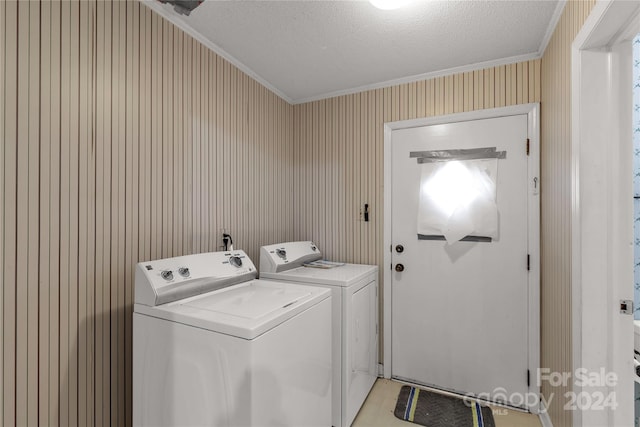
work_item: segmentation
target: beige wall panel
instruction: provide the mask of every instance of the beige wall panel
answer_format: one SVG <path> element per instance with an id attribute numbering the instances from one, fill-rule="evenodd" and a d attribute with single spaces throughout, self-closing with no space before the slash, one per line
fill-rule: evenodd
<path id="1" fill-rule="evenodd" d="M 461 73 L 453 76 L 453 94 L 454 98 L 453 105 L 453 112 L 458 113 L 464 111 L 464 97 L 463 99 L 464 91 L 464 77 Z"/>
<path id="2" fill-rule="evenodd" d="M 534 68 L 533 77 L 534 85 L 533 96 L 531 91 L 530 93 L 530 97 L 532 96 L 536 99 L 541 100 L 541 84 L 542 80 L 541 63 L 542 65 L 541 58 L 537 60 L 533 61 Z"/>
<path id="3" fill-rule="evenodd" d="M 206 210 L 212 218 L 215 210 L 216 190 L 216 175 L 212 165 L 215 165 L 216 142 L 217 143 L 215 130 L 210 128 L 207 137 L 207 153 L 204 157 L 208 172 L 206 176 L 205 184 L 208 189 L 206 192 Z M 216 113 L 216 64 L 214 55 L 207 55 L 206 62 L 207 69 L 210 70 L 206 74 L 206 83 L 210 94 L 207 98 L 207 122 L 211 123 L 215 121 Z M 213 231 L 217 228 L 217 224 L 210 224 L 210 228 L 207 234 L 207 246 L 210 247 L 216 244 L 216 235 Z"/>
<path id="4" fill-rule="evenodd" d="M 161 257 L 157 229 L 161 211 L 161 206 L 158 202 L 160 194 L 158 189 L 162 179 L 158 172 L 162 167 L 160 152 L 160 146 L 161 140 L 158 130 L 160 119 L 158 115 L 158 109 L 161 105 L 161 94 L 159 89 L 160 61 L 160 53 L 158 40 L 162 39 L 159 29 L 159 18 L 154 12 L 149 12 L 147 18 L 147 43 L 149 51 L 148 60 L 148 67 L 146 71 L 146 77 L 149 83 L 146 95 L 149 100 L 148 107 L 148 131 L 146 152 L 149 157 L 148 167 L 149 193 L 149 221 L 148 225 L 149 231 L 149 259 L 156 259 Z"/>
<path id="5" fill-rule="evenodd" d="M 536 87 L 536 83 L 534 78 L 529 78 L 528 90 L 529 94 L 531 94 L 535 93 Z M 537 61 L 530 61 L 528 64 L 529 75 L 531 75 L 535 76 L 536 71 L 536 67 L 535 63 L 538 62 L 539 64 L 539 60 Z"/>
<path id="6" fill-rule="evenodd" d="M 127 34 L 131 35 L 127 40 L 127 82 L 130 83 L 127 88 L 127 146 L 129 150 L 127 154 L 127 182 L 132 183 L 128 186 L 127 215 L 127 236 L 134 236 L 133 240 L 128 238 L 125 284 L 126 288 L 125 307 L 125 330 L 127 336 L 125 342 L 125 359 L 126 402 L 132 402 L 132 371 L 133 359 L 132 355 L 133 337 L 132 329 L 133 323 L 133 317 L 135 262 L 142 260 L 140 256 L 140 241 L 138 237 L 140 233 L 141 215 L 141 198 L 140 187 L 141 177 L 139 172 L 141 160 L 140 149 L 140 102 L 138 98 L 140 91 L 140 60 L 141 50 L 139 24 L 141 17 L 140 11 L 141 7 L 140 2 L 127 2 Z M 132 411 L 131 405 L 126 403 L 126 419 L 130 420 Z M 177 66 L 182 67 L 182 60 Z"/>
<path id="7" fill-rule="evenodd" d="M 28 425 L 28 405 L 29 401 L 28 388 L 28 326 L 29 310 L 28 291 L 31 285 L 28 281 L 29 231 L 29 144 L 29 76 L 30 8 L 28 3 L 18 3 L 18 19 L 25 24 L 18 26 L 17 81 L 18 96 L 16 105 L 17 113 L 17 234 L 16 287 L 16 392 L 16 425 Z"/>
<path id="8" fill-rule="evenodd" d="M 517 66 L 535 70 L 532 60 L 523 63 L 470 72 L 308 103 L 294 106 L 295 187 L 294 240 L 314 240 L 328 258 L 360 263 L 377 264 L 382 269 L 383 249 L 382 187 L 383 175 L 383 126 L 384 122 L 490 107 L 494 107 L 494 96 L 506 103 L 507 89 L 511 94 L 509 100 L 516 102 L 518 90 L 522 95 L 521 103 L 540 102 L 539 98 L 529 88 L 530 80 L 538 77 L 529 72 L 520 79 L 516 79 Z M 365 203 L 369 203 L 370 219 L 368 223 L 364 222 L 361 213 Z M 507 66 L 514 75 L 508 89 L 506 76 Z"/>
<path id="9" fill-rule="evenodd" d="M 426 88 L 425 81 L 419 81 L 416 85 L 416 113 L 415 111 L 416 117 L 420 117 L 426 114 L 426 99 L 425 94 Z"/>
<path id="10" fill-rule="evenodd" d="M 126 7 L 127 18 L 126 23 L 127 32 L 126 59 L 127 69 L 126 80 L 127 84 L 126 93 L 126 177 L 127 187 L 125 231 L 125 235 L 135 237 L 125 239 L 125 295 L 124 312 L 125 342 L 124 346 L 125 366 L 125 420 L 131 419 L 132 406 L 126 402 L 132 402 L 132 336 L 135 263 L 138 259 L 139 247 L 139 217 L 140 213 L 139 206 L 139 151 L 140 143 L 138 138 L 139 132 L 139 103 L 136 97 L 140 90 L 139 83 L 140 64 L 139 60 L 140 50 L 139 24 L 140 14 L 140 2 L 127 2 Z M 91 415 L 91 398 L 88 403 L 87 413 Z M 182 61 L 178 61 L 176 66 L 182 67 Z"/>
<path id="11" fill-rule="evenodd" d="M 182 35 L 180 50 L 182 52 L 181 79 L 176 86 L 176 91 L 180 92 L 181 98 L 181 102 L 177 119 L 180 123 L 181 131 L 180 139 L 182 142 L 180 148 L 180 170 L 181 168 L 180 180 L 181 186 L 179 190 L 181 197 L 181 202 L 179 207 L 181 210 L 181 219 L 182 237 L 180 245 L 180 253 L 186 253 L 191 249 L 192 241 L 191 237 L 192 233 L 192 220 L 190 207 L 192 202 L 191 185 L 191 181 L 188 174 L 190 170 L 191 148 L 191 124 L 190 120 L 191 85 L 190 76 L 191 70 L 190 66 L 191 56 L 190 46 L 192 39 L 186 35 Z M 141 15 L 147 9 L 141 7 Z M 141 147 L 140 154 L 144 153 Z M 141 154 L 140 161 L 143 161 Z M 140 37 L 142 40 L 142 33 Z"/>
<path id="12" fill-rule="evenodd" d="M 404 84 L 406 85 L 401 85 L 395 86 L 395 90 L 397 95 L 398 109 L 398 117 L 407 117 L 408 109 L 407 111 L 408 93 L 408 84 Z M 357 96 L 358 94 L 354 94 Z"/>
<path id="13" fill-rule="evenodd" d="M 173 86 L 174 99 L 172 120 L 174 121 L 173 136 L 175 142 L 173 147 L 175 166 L 177 172 L 173 185 L 173 189 L 176 203 L 173 204 L 174 214 L 174 228 L 175 232 L 174 241 L 174 251 L 177 253 L 184 253 L 184 213 L 185 197 L 183 189 L 184 185 L 184 151 L 185 147 L 184 132 L 184 114 L 182 109 L 184 101 L 184 93 L 183 86 L 185 67 L 184 53 L 183 49 L 185 34 L 180 31 L 175 31 L 173 40 L 174 58 L 174 72 L 175 82 Z M 134 41 L 132 50 L 137 48 Z M 134 53 L 134 58 L 138 56 L 138 53 Z"/>
<path id="14" fill-rule="evenodd" d="M 484 78 L 485 82 L 484 86 L 485 90 L 484 95 L 485 108 L 495 108 L 495 68 L 484 69 Z"/>
<path id="15" fill-rule="evenodd" d="M 302 204 L 305 195 L 301 173 L 301 167 L 302 159 L 305 158 L 304 147 L 300 147 L 300 149 L 294 151 L 294 178 L 293 182 L 294 193 L 297 197 L 296 202 Z M 300 230 L 304 227 L 302 216 L 298 215 L 293 215 L 293 226 L 295 235 L 298 235 Z M 301 116 L 304 108 L 295 108 L 293 119 L 294 123 L 301 121 Z M 293 137 L 296 141 L 301 139 L 300 130 L 300 126 L 294 126 L 294 132 Z M 335 135 L 332 140 L 335 145 Z M 252 169 L 255 170 L 255 164 Z"/>
<path id="16" fill-rule="evenodd" d="M 3 267 L 3 323 L 3 419 L 4 425 L 14 425 L 16 421 L 16 305 L 16 212 L 17 195 L 16 191 L 17 169 L 17 151 L 18 135 L 16 126 L 17 118 L 17 111 L 15 107 L 17 103 L 18 53 L 18 32 L 17 28 L 18 18 L 17 2 L 5 2 L 4 7 L 5 25 L 4 72 L 4 136 L 4 161 L 3 165 L 4 175 L 4 201 L 3 208 L 4 214 Z"/>
<path id="17" fill-rule="evenodd" d="M 112 387 L 112 407 L 116 406 L 115 413 L 112 417 L 112 423 L 119 425 L 126 425 L 124 362 L 125 358 L 125 330 L 124 326 L 125 314 L 125 270 L 126 254 L 125 250 L 126 228 L 125 224 L 126 182 L 126 92 L 127 88 L 126 71 L 126 17 L 126 1 L 114 2 L 112 12 L 114 19 L 112 27 L 114 31 L 113 49 L 114 71 L 114 92 L 115 98 L 111 104 L 115 106 L 113 114 L 115 127 L 114 147 L 118 148 L 113 152 L 115 180 L 117 190 L 111 195 L 115 201 L 114 222 L 116 234 L 112 247 L 112 264 L 116 270 L 112 276 L 112 298 L 111 302 L 112 332 L 112 373 L 117 375 L 116 385 Z"/>
<path id="18" fill-rule="evenodd" d="M 553 370 L 570 370 L 569 185 L 569 46 L 594 2 L 569 2 L 543 59 L 443 77 L 295 106 L 288 104 L 136 1 L 118 2 L 36 2 L 32 4 L 1 2 L 0 14 L 0 132 L 3 136 L 0 229 L 2 277 L 2 417 L 4 425 L 131 425 L 131 333 L 134 265 L 141 260 L 219 249 L 222 227 L 235 236 L 234 247 L 243 248 L 257 262 L 259 245 L 294 239 L 316 240 L 328 258 L 382 265 L 382 126 L 384 122 L 542 100 L 543 146 L 542 162 L 543 202 L 542 362 Z M 555 425 L 569 425 L 570 417 L 555 401 L 550 411 Z M 362 222 L 363 203 L 369 203 L 370 222 Z M 563 392 L 543 387 L 544 394 Z"/>
<path id="19" fill-rule="evenodd" d="M 524 67 L 522 63 L 515 65 L 516 83 L 517 83 L 515 89 L 516 95 L 515 104 L 519 104 L 523 103 L 523 95 L 524 87 L 521 83 L 523 80 L 523 69 Z"/>
<path id="20" fill-rule="evenodd" d="M 206 112 L 202 105 L 206 102 L 206 94 L 205 94 L 207 78 L 206 74 L 203 74 L 203 65 L 206 61 L 206 50 L 199 44 L 193 44 L 194 56 L 194 67 L 193 71 L 195 75 L 194 80 L 194 102 L 193 111 L 196 127 L 194 130 L 194 149 L 192 162 L 194 166 L 194 190 L 197 197 L 194 200 L 195 223 L 199 232 L 196 234 L 195 251 L 202 252 L 206 246 L 207 232 L 206 204 L 207 204 L 206 182 L 204 182 L 199 178 L 206 174 L 206 167 L 205 152 L 207 144 L 206 137 L 206 128 L 203 124 L 206 116 Z"/>
<path id="21" fill-rule="evenodd" d="M 38 368 L 38 411 L 47 414 L 49 410 L 49 336 L 48 332 L 49 316 L 49 270 L 50 260 L 49 245 L 50 240 L 49 191 L 40 191 L 39 231 L 39 263 L 38 270 L 40 275 L 39 286 L 39 318 L 38 329 L 43 332 L 38 335 L 38 347 L 37 352 L 39 361 Z M 51 97 L 51 87 L 49 73 L 39 81 L 42 100 L 42 105 L 39 128 L 41 133 L 39 158 L 40 164 L 40 189 L 47 189 L 50 178 L 50 167 L 49 160 L 51 155 L 50 146 L 50 120 L 51 116 L 49 108 Z M 41 11 L 41 25 L 40 29 L 43 42 L 41 46 L 41 69 L 50 69 L 50 44 L 51 30 L 50 13 L 51 9 L 50 4 L 43 4 Z M 2 57 L 0 53 L 0 75 L 3 73 Z M 0 124 L 2 120 L 2 101 L 0 101 Z M 2 174 L 0 174 L 0 182 L 2 182 Z M 0 77 L 0 92 L 2 80 Z M 0 234 L 0 242 L 3 238 Z"/>
<path id="22" fill-rule="evenodd" d="M 227 113 L 224 128 L 229 130 L 228 136 L 225 140 L 225 152 L 228 153 L 228 160 L 225 164 L 225 176 L 229 178 L 226 187 L 229 189 L 227 223 L 231 230 L 238 230 L 238 217 L 240 214 L 237 203 L 239 178 L 237 165 L 238 159 L 238 136 L 236 119 L 237 111 L 236 109 L 238 97 L 236 68 L 225 62 L 225 87 L 229 88 L 226 99 L 228 103 Z M 265 130 L 271 141 L 271 129 L 272 121 L 268 120 L 269 127 Z M 234 236 L 237 240 L 243 237 L 237 231 Z M 272 113 L 271 107 L 266 111 L 269 117 Z M 207 49 L 203 47 L 207 53 Z M 208 164 L 206 168 L 208 172 Z M 271 199 L 268 203 L 272 203 Z"/>
<path id="23" fill-rule="evenodd" d="M 293 239 L 293 107 L 136 1 L 0 2 L 0 130 L 4 143 L 0 152 L 0 200 L 0 263 L 2 267 L 0 373 L 3 401 L 0 409 L 1 425 L 131 425 L 132 312 L 135 263 L 148 259 L 219 249 L 222 226 L 234 236 L 236 248 L 244 248 L 256 262 L 259 245 Z"/>
<path id="24" fill-rule="evenodd" d="M 541 364 L 554 372 L 570 372 L 577 367 L 572 367 L 571 328 L 571 178 L 570 174 L 571 112 L 570 94 L 571 84 L 571 44 L 592 8 L 594 0 L 568 2 L 542 59 L 533 63 L 533 74 L 543 76 L 529 83 L 529 91 L 542 96 L 541 119 L 542 123 L 541 172 L 542 269 L 541 318 L 542 355 Z M 570 387 L 552 387 L 547 383 L 542 383 L 542 391 L 545 396 L 555 396 L 549 411 L 554 426 L 570 426 L 572 422 L 571 412 L 563 409 L 565 403 L 564 394 Z"/>
<path id="25" fill-rule="evenodd" d="M 455 97 L 454 84 L 454 75 L 450 75 L 445 77 L 445 114 L 452 114 L 454 111 L 454 101 Z"/>
<path id="26" fill-rule="evenodd" d="M 90 9 L 93 5 L 89 2 L 80 4 L 79 34 L 80 54 L 79 66 L 80 70 L 79 82 L 79 148 L 78 167 L 79 203 L 78 278 L 78 332 L 77 336 L 78 352 L 78 425 L 85 425 L 93 420 L 87 417 L 88 400 L 92 391 L 88 383 L 90 356 L 88 350 L 88 329 L 86 324 L 88 317 L 87 295 L 90 284 L 88 266 L 89 250 L 89 210 L 91 205 L 90 198 L 94 192 L 89 192 L 90 137 L 91 87 L 90 72 L 92 68 L 90 47 L 91 35 L 89 24 Z"/>
<path id="27" fill-rule="evenodd" d="M 173 25 L 162 19 L 162 49 L 161 53 L 162 63 L 161 94 L 163 101 L 160 107 L 161 121 L 161 144 L 162 166 L 161 180 L 162 186 L 162 219 L 161 223 L 163 239 L 162 244 L 163 250 L 161 256 L 166 257 L 173 256 L 173 237 L 174 233 L 172 217 L 174 196 L 173 187 L 173 181 L 175 177 L 174 168 L 175 159 L 171 152 L 174 144 L 172 127 L 173 81 Z"/>
<path id="28" fill-rule="evenodd" d="M 417 113 L 417 101 L 416 97 L 417 93 L 416 94 L 417 88 L 417 82 L 413 82 L 408 84 L 408 105 L 407 109 L 409 114 L 408 118 L 414 118 Z M 364 94 L 366 97 L 366 91 Z"/>
<path id="29" fill-rule="evenodd" d="M 495 91 L 495 107 L 502 107 L 506 106 L 506 66 L 497 66 L 494 71 L 495 75 L 494 85 Z"/>
<path id="30" fill-rule="evenodd" d="M 60 299 L 60 209 L 61 205 L 60 190 L 60 180 L 61 134 L 60 129 L 61 113 L 60 109 L 61 91 L 60 79 L 61 65 L 61 52 L 60 48 L 61 34 L 61 4 L 57 2 L 51 2 L 51 29 L 50 50 L 51 65 L 48 71 L 50 75 L 51 92 L 50 101 L 47 107 L 51 114 L 50 130 L 43 130 L 42 134 L 49 132 L 51 147 L 49 183 L 48 189 L 43 187 L 43 193 L 49 192 L 50 207 L 49 256 L 50 261 L 49 268 L 49 354 L 49 413 L 40 413 L 41 420 L 48 420 L 50 427 L 59 425 L 60 403 L 60 372 L 59 367 L 60 331 L 59 327 Z M 47 333 L 46 329 L 40 331 L 41 335 Z"/>
<path id="31" fill-rule="evenodd" d="M 111 422 L 111 381 L 110 309 L 112 268 L 111 267 L 111 246 L 116 233 L 112 234 L 112 189 L 115 184 L 112 180 L 112 102 L 112 69 L 113 65 L 111 56 L 112 46 L 112 8 L 110 3 L 98 1 L 98 24 L 96 53 L 97 59 L 97 121 L 98 153 L 96 161 L 98 165 L 97 186 L 97 197 L 101 198 L 96 210 L 98 220 L 99 236 L 96 241 L 101 247 L 97 254 L 97 261 L 101 264 L 97 299 L 96 304 L 98 308 L 96 331 L 97 362 L 96 375 L 96 424 L 108 426 Z"/>
<path id="32" fill-rule="evenodd" d="M 229 108 L 224 108 L 220 117 L 222 126 L 222 132 L 218 140 L 222 148 L 221 157 L 222 161 L 221 165 L 222 175 L 222 190 L 220 194 L 219 200 L 222 204 L 221 226 L 229 233 L 231 224 L 231 200 L 232 196 L 231 191 L 225 191 L 225 189 L 230 189 L 231 181 L 236 178 L 229 175 L 231 158 L 231 145 L 229 128 L 230 126 L 230 113 Z M 217 71 L 221 76 L 221 91 L 219 101 L 222 104 L 229 106 L 231 96 L 230 79 L 229 71 L 230 67 L 226 61 L 221 61 L 217 63 Z M 265 125 L 263 129 L 265 133 L 263 138 L 266 138 L 267 129 Z M 263 126 L 267 123 L 265 119 Z"/>
<path id="33" fill-rule="evenodd" d="M 80 39 L 79 2 L 71 2 L 69 13 L 69 57 L 68 68 L 69 108 L 68 132 L 69 138 L 69 191 L 68 195 L 69 205 L 69 282 L 68 286 L 69 304 L 67 348 L 68 358 L 67 362 L 68 370 L 68 377 L 63 379 L 68 385 L 69 419 L 68 426 L 78 426 L 78 402 L 79 398 L 78 387 L 79 378 L 78 351 L 78 334 L 79 330 L 78 317 L 78 290 L 79 286 L 78 275 L 79 253 L 78 243 L 79 239 L 79 200 L 78 196 L 79 188 L 79 149 L 80 143 L 78 130 L 80 126 L 79 107 L 78 101 L 80 96 L 79 89 Z"/>
<path id="34" fill-rule="evenodd" d="M 38 370 L 39 366 L 38 357 L 38 350 L 39 338 L 38 334 L 39 276 L 39 186 L 40 182 L 39 169 L 40 145 L 40 70 L 40 5 L 36 3 L 29 3 L 29 47 L 28 52 L 29 70 L 24 77 L 28 77 L 28 100 L 29 104 L 28 119 L 29 128 L 28 135 L 28 253 L 27 263 L 35 268 L 29 268 L 27 274 L 28 288 L 27 329 L 28 333 L 27 342 L 27 426 L 38 426 Z"/>
<path id="35" fill-rule="evenodd" d="M 517 79 L 517 68 L 516 64 L 510 64 L 506 66 L 507 79 L 506 86 L 507 84 L 506 95 L 506 105 L 515 105 L 517 102 L 517 93 L 518 91 L 517 86 L 519 83 Z"/>
<path id="36" fill-rule="evenodd" d="M 473 76 L 473 72 L 466 72 L 462 73 L 464 81 L 463 91 L 464 105 L 464 111 L 470 111 L 473 109 L 474 101 L 474 92 L 473 87 L 474 83 Z M 426 115 L 429 116 L 436 114 L 434 113 L 428 114 Z"/>
<path id="37" fill-rule="evenodd" d="M 435 106 L 437 114 L 441 115 L 445 113 L 447 107 L 446 98 L 447 91 L 446 90 L 446 82 L 445 77 L 439 77 L 435 79 L 435 89 L 436 95 Z"/>
<path id="38" fill-rule="evenodd" d="M 59 407 L 59 421 L 61 426 L 68 426 L 71 422 L 71 417 L 69 409 L 71 396 L 69 392 L 70 384 L 69 380 L 71 367 L 69 365 L 69 317 L 71 299 L 69 293 L 71 282 L 70 260 L 69 256 L 71 232 L 70 215 L 70 162 L 71 158 L 70 147 L 70 106 L 71 102 L 70 75 L 72 67 L 70 63 L 71 36 L 70 32 L 71 6 L 70 2 L 61 2 L 61 36 L 60 91 L 60 278 L 59 371 L 60 384 Z"/>
<path id="39" fill-rule="evenodd" d="M 199 73 L 200 61 L 200 52 L 199 45 L 195 43 L 190 43 L 190 52 L 192 56 L 191 79 L 192 83 L 191 90 L 191 103 L 190 107 L 191 115 L 189 122 L 191 128 L 192 144 L 193 149 L 192 153 L 192 157 L 189 161 L 192 167 L 192 174 L 190 174 L 190 178 L 193 188 L 194 199 L 193 197 L 192 221 L 194 226 L 194 230 L 201 230 L 202 226 L 200 221 L 201 209 L 201 186 L 197 177 L 200 176 L 200 169 L 201 135 L 199 123 L 200 123 L 200 87 L 201 81 Z M 201 233 L 194 233 L 192 250 L 196 252 L 200 252 Z"/>
<path id="40" fill-rule="evenodd" d="M 473 105 L 473 109 L 476 110 L 484 108 L 484 87 L 483 70 L 474 70 L 473 73 L 473 98 L 474 100 Z"/>
<path id="41" fill-rule="evenodd" d="M 152 175 L 153 153 L 151 149 L 152 133 L 152 106 L 156 98 L 152 98 L 152 81 L 151 74 L 154 68 L 152 61 L 152 19 L 153 13 L 147 8 L 141 8 L 141 29 L 140 33 L 141 47 L 140 94 L 139 99 L 141 107 L 141 125 L 140 140 L 141 146 L 140 151 L 145 155 L 141 156 L 141 175 L 143 182 L 141 193 L 144 207 L 141 217 L 143 232 L 140 239 L 142 248 L 141 259 L 152 260 Z M 189 122 L 189 130 L 191 125 Z"/>

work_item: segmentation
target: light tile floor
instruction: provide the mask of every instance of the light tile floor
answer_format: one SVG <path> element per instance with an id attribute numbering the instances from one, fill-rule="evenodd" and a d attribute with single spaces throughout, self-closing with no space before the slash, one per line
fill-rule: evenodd
<path id="1" fill-rule="evenodd" d="M 393 414 L 395 407 L 398 394 L 403 384 L 398 382 L 385 379 L 378 379 L 352 425 L 354 427 L 412 427 L 417 427 L 417 424 L 407 422 L 396 418 Z M 541 427 L 541 424 L 537 416 L 519 411 L 506 409 L 501 407 L 493 407 L 496 427 Z"/>

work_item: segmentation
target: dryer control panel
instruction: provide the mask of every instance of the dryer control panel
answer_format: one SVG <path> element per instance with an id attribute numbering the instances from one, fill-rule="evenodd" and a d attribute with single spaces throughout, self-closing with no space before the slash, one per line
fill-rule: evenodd
<path id="1" fill-rule="evenodd" d="M 167 303 L 219 289 L 256 278 L 257 274 L 255 266 L 243 250 L 234 250 L 234 251 L 202 253 L 139 263 L 136 268 L 135 287 L 135 303 L 153 306 Z"/>
<path id="2" fill-rule="evenodd" d="M 314 243 L 310 241 L 299 241 L 297 242 L 290 242 L 271 245 L 261 247 L 260 256 L 260 271 L 263 273 L 281 272 L 301 266 L 304 263 L 321 259 L 322 255 L 320 251 Z"/>

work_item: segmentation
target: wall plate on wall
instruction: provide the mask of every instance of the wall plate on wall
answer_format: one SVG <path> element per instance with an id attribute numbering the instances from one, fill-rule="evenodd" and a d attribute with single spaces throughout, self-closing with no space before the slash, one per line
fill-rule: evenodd
<path id="1" fill-rule="evenodd" d="M 633 314 L 633 306 L 634 304 L 632 300 L 620 300 L 620 313 L 622 314 L 626 314 L 630 315 Z"/>

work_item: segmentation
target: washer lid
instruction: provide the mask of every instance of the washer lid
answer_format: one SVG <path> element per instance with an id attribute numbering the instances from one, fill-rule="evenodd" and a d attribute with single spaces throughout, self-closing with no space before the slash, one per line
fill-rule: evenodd
<path id="1" fill-rule="evenodd" d="M 330 289 L 272 281 L 252 280 L 247 282 L 182 300 L 153 307 L 140 304 L 135 305 L 135 312 L 213 331 L 249 340 L 257 337 L 315 305 L 330 297 Z"/>
<path id="2" fill-rule="evenodd" d="M 258 319 L 290 306 L 303 299 L 313 296 L 308 287 L 293 288 L 289 286 L 277 287 L 263 286 L 258 283 L 251 286 L 234 287 L 226 292 L 218 294 L 213 294 L 192 300 L 182 305 L 221 314 L 249 319 Z"/>
<path id="3" fill-rule="evenodd" d="M 289 270 L 277 273 L 261 273 L 260 277 L 270 279 L 327 285 L 348 287 L 356 283 L 368 275 L 377 272 L 378 267 L 372 265 L 350 264 L 345 264 L 337 267 L 325 269 L 309 267 L 299 267 Z"/>

